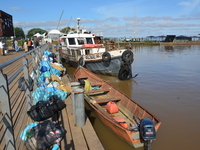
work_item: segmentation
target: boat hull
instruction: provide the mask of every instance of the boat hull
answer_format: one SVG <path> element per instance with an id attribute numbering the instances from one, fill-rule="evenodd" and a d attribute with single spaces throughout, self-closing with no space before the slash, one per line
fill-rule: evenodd
<path id="1" fill-rule="evenodd" d="M 119 57 L 114 57 L 116 58 L 112 58 L 109 63 L 105 63 L 101 60 L 86 61 L 84 67 L 94 73 L 106 75 L 115 76 L 117 77 L 121 68 L 122 64 L 121 58 Z M 69 60 L 68 64 L 76 68 L 79 67 L 79 63 L 76 61 L 71 61 Z"/>
<path id="2" fill-rule="evenodd" d="M 143 140 L 141 139 L 140 132 L 136 130 L 134 130 L 130 127 L 136 126 L 138 125 L 134 118 L 137 118 L 137 121 L 141 121 L 144 118 L 148 118 L 152 120 L 154 122 L 155 126 L 155 130 L 157 131 L 161 123 L 158 118 L 134 101 L 127 96 L 123 93 L 111 85 L 107 82 L 97 76 L 85 68 L 83 67 L 78 67 L 75 72 L 74 75 L 74 81 L 84 80 L 88 80 L 91 84 L 92 88 L 93 86 L 96 87 L 92 90 L 88 91 L 85 90 L 84 97 L 85 101 L 89 104 L 96 115 L 103 123 L 103 124 L 116 134 L 118 136 L 129 144 L 136 148 L 144 146 L 143 145 Z M 106 103 L 112 101 L 116 103 L 119 109 L 119 112 L 110 115 L 106 109 Z M 128 128 L 123 127 L 122 125 L 114 120 L 113 117 L 120 117 L 124 118 L 129 126 Z"/>
<path id="3" fill-rule="evenodd" d="M 90 102 L 86 101 L 90 106 L 92 110 L 95 114 L 108 129 L 119 137 L 119 138 L 135 148 L 143 147 L 144 145 L 144 143 L 140 140 L 139 136 L 139 132 L 128 131 L 123 129 L 122 128 L 115 125 L 108 119 L 104 117 L 104 115 L 95 108 Z M 132 140 L 133 134 L 137 139 Z"/>

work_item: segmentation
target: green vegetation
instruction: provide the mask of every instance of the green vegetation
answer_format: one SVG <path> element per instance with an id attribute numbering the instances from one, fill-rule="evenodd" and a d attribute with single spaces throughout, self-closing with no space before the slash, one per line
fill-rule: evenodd
<path id="1" fill-rule="evenodd" d="M 34 34 L 38 33 L 42 34 L 47 33 L 47 31 L 39 28 L 34 28 L 30 30 L 29 30 L 26 36 L 28 38 L 32 38 Z M 15 34 L 15 36 L 18 40 L 19 38 L 24 39 L 25 38 L 25 34 L 23 30 L 21 29 L 23 28 L 17 27 L 14 28 Z"/>
<path id="2" fill-rule="evenodd" d="M 48 33 L 47 31 L 39 28 L 34 28 L 30 30 L 29 30 L 26 36 L 28 38 L 32 38 L 34 34 L 39 33 L 41 34 Z"/>
<path id="3" fill-rule="evenodd" d="M 17 27 L 14 28 L 15 36 L 15 37 L 20 38 L 24 38 L 25 36 L 24 31 L 21 29 L 23 28 Z"/>

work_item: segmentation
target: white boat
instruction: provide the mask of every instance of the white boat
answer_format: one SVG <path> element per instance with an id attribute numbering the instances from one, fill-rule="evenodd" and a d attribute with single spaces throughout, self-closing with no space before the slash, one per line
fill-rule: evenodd
<path id="1" fill-rule="evenodd" d="M 92 32 L 87 32 L 83 30 L 81 32 L 79 29 L 79 24 L 80 18 L 78 18 L 78 28 L 76 33 L 74 32 L 69 32 L 68 34 L 64 34 L 60 37 L 61 51 L 60 49 L 62 59 L 67 63 L 76 68 L 80 66 L 82 66 L 86 68 L 92 72 L 99 74 L 103 74 L 107 75 L 116 76 L 121 80 L 127 80 L 131 78 L 132 78 L 132 74 L 131 65 L 133 61 L 133 53 L 131 49 L 122 48 L 115 48 L 109 49 L 108 46 L 104 46 L 101 41 L 102 41 L 101 36 L 95 36 L 97 35 L 90 33 Z"/>

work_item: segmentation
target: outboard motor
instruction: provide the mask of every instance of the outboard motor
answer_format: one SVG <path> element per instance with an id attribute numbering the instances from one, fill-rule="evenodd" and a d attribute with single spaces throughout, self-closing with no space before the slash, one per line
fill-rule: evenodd
<path id="1" fill-rule="evenodd" d="M 141 120 L 139 127 L 140 131 L 140 135 L 143 140 L 144 140 L 144 144 L 145 150 L 150 150 L 150 145 L 151 141 L 156 139 L 156 133 L 153 121 L 152 120 L 148 118 L 145 118 Z"/>

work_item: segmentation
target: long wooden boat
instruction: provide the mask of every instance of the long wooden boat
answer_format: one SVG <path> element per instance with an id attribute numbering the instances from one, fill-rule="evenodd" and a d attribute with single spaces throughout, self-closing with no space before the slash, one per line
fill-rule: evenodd
<path id="1" fill-rule="evenodd" d="M 100 119 L 104 124 L 106 126 L 122 139 L 129 143 L 131 145 L 136 148 L 141 147 L 145 145 L 145 143 L 150 145 L 149 143 L 156 138 L 156 133 L 161 123 L 159 119 L 151 113 L 136 102 L 131 99 L 123 93 L 113 86 L 85 68 L 83 67 L 78 67 L 74 73 L 74 81 L 78 81 L 84 85 L 84 98 L 87 103 L 91 106 L 94 112 Z M 117 106 L 118 112 L 112 113 L 111 104 L 115 104 L 112 106 Z M 92 85 L 90 86 L 87 85 Z"/>

